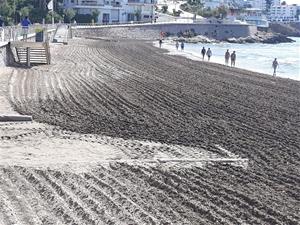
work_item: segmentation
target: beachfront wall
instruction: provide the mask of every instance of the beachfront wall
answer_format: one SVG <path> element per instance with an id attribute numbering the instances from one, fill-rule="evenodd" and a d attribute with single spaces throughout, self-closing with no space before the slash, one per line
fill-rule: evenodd
<path id="1" fill-rule="evenodd" d="M 161 32 L 171 35 L 177 35 L 188 30 L 193 30 L 196 34 L 200 35 L 204 35 L 208 37 L 220 40 L 224 40 L 228 38 L 236 37 L 237 38 L 241 37 L 245 37 L 253 35 L 257 32 L 256 26 L 241 24 L 193 24 L 175 23 L 171 24 L 170 23 L 166 24 L 153 24 L 125 25 L 111 26 L 91 27 L 85 26 L 81 27 L 79 26 L 75 29 L 73 29 L 73 35 L 78 36 L 109 37 L 124 38 L 153 39 L 160 38 Z"/>
<path id="2" fill-rule="evenodd" d="M 1 68 L 2 67 L 6 66 L 6 46 L 0 46 L 0 70 Z"/>
<path id="3" fill-rule="evenodd" d="M 10 65 L 14 62 L 14 57 L 9 43 L 5 44 L 1 44 L 0 42 L 0 70 L 2 66 L 3 67 Z"/>

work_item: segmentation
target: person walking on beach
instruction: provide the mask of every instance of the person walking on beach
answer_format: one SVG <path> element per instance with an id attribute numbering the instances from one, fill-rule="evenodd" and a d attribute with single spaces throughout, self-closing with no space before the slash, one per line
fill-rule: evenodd
<path id="1" fill-rule="evenodd" d="M 162 45 L 162 39 L 160 39 L 159 42 L 159 46 L 161 49 Z"/>
<path id="2" fill-rule="evenodd" d="M 278 63 L 277 58 L 275 58 L 272 64 L 273 69 L 274 69 L 273 74 L 274 78 L 276 75 L 276 70 L 279 64 Z"/>
<path id="3" fill-rule="evenodd" d="M 208 48 L 207 53 L 206 52 L 208 59 L 209 62 L 210 60 L 211 55 L 212 57 L 212 52 L 210 48 Z"/>
<path id="4" fill-rule="evenodd" d="M 28 32 L 29 28 L 29 25 L 31 25 L 31 23 L 27 16 L 25 16 L 25 18 L 21 21 L 22 31 L 23 37 L 23 41 L 27 41 Z"/>
<path id="5" fill-rule="evenodd" d="M 236 55 L 235 51 L 234 50 L 230 57 L 231 59 L 231 67 L 235 67 Z"/>
<path id="6" fill-rule="evenodd" d="M 230 53 L 228 48 L 225 54 L 225 65 L 227 65 L 227 67 L 229 63 Z"/>
<path id="7" fill-rule="evenodd" d="M 206 49 L 203 47 L 201 51 L 202 57 L 202 59 L 203 61 L 206 53 Z"/>
<path id="8" fill-rule="evenodd" d="M 178 50 L 179 46 L 179 42 L 177 40 L 175 45 L 177 50 Z"/>
<path id="9" fill-rule="evenodd" d="M 181 42 L 181 50 L 184 50 L 184 42 Z"/>

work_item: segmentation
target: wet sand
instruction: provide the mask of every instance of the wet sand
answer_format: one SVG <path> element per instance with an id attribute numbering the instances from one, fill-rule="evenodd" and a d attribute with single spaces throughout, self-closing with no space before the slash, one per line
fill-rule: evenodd
<path id="1" fill-rule="evenodd" d="M 167 55 L 165 50 L 159 49 L 143 41 L 120 40 L 116 41 L 74 40 L 66 46 L 58 45 L 52 47 L 53 64 L 25 69 L 13 69 L 5 79 L 9 82 L 5 89 L 5 81 L 1 83 L 2 95 L 8 96 L 14 110 L 22 114 L 32 115 L 35 122 L 22 124 L 0 123 L 0 175 L 0 196 L 0 224 L 297 224 L 300 219 L 298 207 L 300 190 L 299 169 L 300 164 L 299 137 L 300 82 L 279 78 L 275 79 L 266 75 L 204 62 L 196 62 L 182 57 Z M 212 159 L 249 159 L 246 165 L 241 162 L 216 162 Z M 164 163 L 156 159 L 184 160 Z M 183 159 L 206 159 L 200 163 Z M 6 102 L 1 108 L 8 107 Z"/>

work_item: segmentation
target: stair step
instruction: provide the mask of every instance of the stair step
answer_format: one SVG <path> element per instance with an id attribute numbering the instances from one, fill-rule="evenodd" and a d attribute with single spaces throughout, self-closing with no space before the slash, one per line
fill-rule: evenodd
<path id="1" fill-rule="evenodd" d="M 48 57 L 49 52 L 46 46 L 48 45 L 43 45 L 44 47 L 39 46 L 35 43 L 15 43 L 15 48 L 17 55 L 16 55 L 18 62 L 22 63 L 27 64 L 28 49 L 27 48 L 22 46 L 23 44 L 26 46 L 28 45 L 30 48 L 30 52 L 29 57 L 30 63 L 35 64 L 48 64 L 50 56 Z"/>

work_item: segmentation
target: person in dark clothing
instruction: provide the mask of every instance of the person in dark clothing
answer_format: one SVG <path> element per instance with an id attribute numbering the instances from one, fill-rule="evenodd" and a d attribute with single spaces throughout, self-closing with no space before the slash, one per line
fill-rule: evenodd
<path id="1" fill-rule="evenodd" d="M 206 49 L 203 47 L 201 51 L 202 57 L 202 59 L 203 61 L 206 53 Z"/>
<path id="2" fill-rule="evenodd" d="M 181 42 L 181 50 L 184 50 L 184 42 Z"/>
<path id="3" fill-rule="evenodd" d="M 27 37 L 29 29 L 29 25 L 31 25 L 31 23 L 27 16 L 21 21 L 21 22 L 23 37 L 23 41 L 27 41 Z"/>
<path id="4" fill-rule="evenodd" d="M 273 70 L 274 68 L 273 75 L 275 78 L 276 76 L 276 71 L 279 64 L 277 60 L 277 58 L 275 58 L 272 64 Z"/>
<path id="5" fill-rule="evenodd" d="M 225 65 L 227 65 L 227 67 L 229 63 L 230 53 L 228 48 L 225 54 Z"/>
<path id="6" fill-rule="evenodd" d="M 236 58 L 236 54 L 234 50 L 230 57 L 231 59 L 231 66 L 234 67 L 235 67 Z"/>
<path id="7" fill-rule="evenodd" d="M 211 55 L 212 57 L 212 52 L 210 48 L 208 48 L 207 53 L 206 52 L 208 59 L 209 62 L 210 60 Z"/>
<path id="8" fill-rule="evenodd" d="M 162 39 L 160 39 L 159 42 L 159 46 L 161 49 L 162 43 Z"/>

